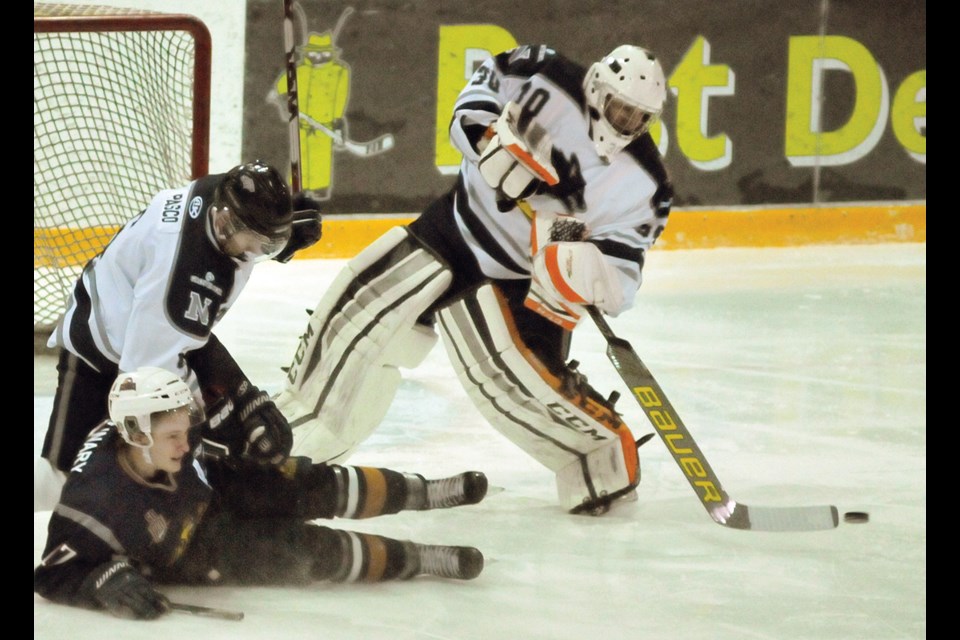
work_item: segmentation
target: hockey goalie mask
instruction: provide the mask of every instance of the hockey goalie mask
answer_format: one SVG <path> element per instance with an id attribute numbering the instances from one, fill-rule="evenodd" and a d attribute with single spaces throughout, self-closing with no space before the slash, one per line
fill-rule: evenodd
<path id="1" fill-rule="evenodd" d="M 142 367 L 133 372 L 120 374 L 113 384 L 108 396 L 108 411 L 110 419 L 126 442 L 137 447 L 148 449 L 153 445 L 153 427 L 156 422 L 177 412 L 184 413 L 191 427 L 204 422 L 205 414 L 194 398 L 188 386 L 179 376 L 164 369 L 153 367 Z"/>
<path id="2" fill-rule="evenodd" d="M 660 117 L 666 97 L 666 81 L 661 65 L 654 55 L 645 49 L 631 45 L 621 45 L 590 67 L 583 82 L 591 124 L 590 135 L 598 154 L 607 162 L 618 152 L 649 129 Z"/>

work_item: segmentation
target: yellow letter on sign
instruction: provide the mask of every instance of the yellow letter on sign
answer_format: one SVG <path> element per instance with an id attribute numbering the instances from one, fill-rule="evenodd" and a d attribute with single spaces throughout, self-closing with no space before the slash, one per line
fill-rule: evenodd
<path id="1" fill-rule="evenodd" d="M 796 36 L 790 38 L 789 47 L 785 152 L 787 160 L 794 166 L 831 166 L 849 164 L 860 159 L 873 149 L 883 134 L 889 110 L 889 90 L 884 73 L 869 51 L 857 41 L 844 36 Z M 855 83 L 854 105 L 849 120 L 835 131 L 822 132 L 823 73 L 828 70 L 842 70 L 852 73 Z"/>
<path id="2" fill-rule="evenodd" d="M 509 32 L 496 25 L 482 24 L 478 25 L 439 25 L 437 90 L 435 134 L 435 164 L 442 174 L 457 174 L 462 155 L 449 141 L 449 125 L 457 96 L 480 64 L 492 56 L 517 46 L 517 42 Z"/>
<path id="3" fill-rule="evenodd" d="M 722 132 L 710 137 L 707 132 L 709 120 L 708 97 L 734 95 L 735 75 L 730 66 L 710 64 L 710 44 L 702 36 L 698 36 L 670 77 L 670 85 L 678 96 L 676 129 L 678 145 L 694 167 L 706 171 L 720 170 L 728 166 L 732 159 L 732 143 L 729 137 Z"/>
<path id="4" fill-rule="evenodd" d="M 926 164 L 926 71 L 922 70 L 910 75 L 900 86 L 895 95 L 891 112 L 891 122 L 893 131 L 897 139 L 903 146 L 911 157 L 918 162 Z"/>

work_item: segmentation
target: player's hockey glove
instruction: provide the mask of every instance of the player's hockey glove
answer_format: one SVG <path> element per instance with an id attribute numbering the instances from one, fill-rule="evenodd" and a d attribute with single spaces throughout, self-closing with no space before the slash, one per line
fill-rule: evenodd
<path id="1" fill-rule="evenodd" d="M 516 200 L 530 196 L 544 183 L 554 186 L 560 180 L 551 162 L 552 142 L 547 131 L 532 121 L 522 135 L 518 129 L 521 109 L 515 102 L 507 102 L 498 120 L 489 128 L 485 137 L 481 142 L 482 149 L 478 165 L 480 172 L 487 184 L 496 190 L 499 209 L 506 210 L 513 207 Z"/>
<path id="2" fill-rule="evenodd" d="M 202 431 L 205 455 L 216 458 L 226 458 L 231 462 L 249 463 L 260 466 L 275 466 L 281 464 L 289 455 L 294 441 L 289 423 L 266 392 L 244 381 L 236 398 L 222 397 L 207 409 L 208 420 Z"/>
<path id="3" fill-rule="evenodd" d="M 156 590 L 144 576 L 126 561 L 117 560 L 101 564 L 88 575 L 81 585 L 80 592 L 85 598 L 107 610 L 116 617 L 130 619 L 155 619 L 170 609 L 170 603 L 166 596 Z"/>
<path id="4" fill-rule="evenodd" d="M 322 237 L 322 220 L 320 212 L 320 203 L 303 192 L 295 194 L 293 200 L 294 216 L 293 216 L 291 237 L 284 248 L 273 260 L 283 263 L 287 263 L 297 251 L 312 246 Z"/>

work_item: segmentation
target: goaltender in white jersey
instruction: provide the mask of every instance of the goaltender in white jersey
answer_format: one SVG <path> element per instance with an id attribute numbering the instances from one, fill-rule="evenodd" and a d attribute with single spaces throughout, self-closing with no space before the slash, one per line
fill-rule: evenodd
<path id="1" fill-rule="evenodd" d="M 572 512 L 605 513 L 613 500 L 632 493 L 641 478 L 636 441 L 615 410 L 568 361 L 571 333 L 591 304 L 613 317 L 632 306 L 642 280 L 643 258 L 667 224 L 673 189 L 648 127 L 660 116 L 666 96 L 666 81 L 658 58 L 641 47 L 623 44 L 586 69 L 547 46 L 521 46 L 492 57 L 479 67 L 457 98 L 450 125 L 450 139 L 464 155 L 455 185 L 408 226 L 392 229 L 349 262 L 316 307 L 289 370 L 288 384 L 276 401 L 294 428 L 294 451 L 321 460 L 342 460 L 373 431 L 384 415 L 400 381 L 399 368 L 417 367 L 440 335 L 463 387 L 491 425 L 556 474 L 560 504 Z"/>

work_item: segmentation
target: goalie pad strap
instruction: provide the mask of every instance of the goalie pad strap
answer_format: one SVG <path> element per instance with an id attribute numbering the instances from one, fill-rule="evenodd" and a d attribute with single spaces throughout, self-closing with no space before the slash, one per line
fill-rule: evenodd
<path id="1" fill-rule="evenodd" d="M 584 500 L 593 500 L 636 483 L 639 469 L 632 435 L 617 414 L 575 386 L 551 373 L 522 342 L 502 294 L 488 283 L 442 310 L 438 317 L 444 344 L 460 380 L 472 401 L 492 426 L 543 465 L 556 472 L 564 471 L 563 484 L 572 484 L 566 476 L 571 468 L 576 470 L 575 492 L 568 486 L 557 486 L 565 507 L 572 508 Z M 611 448 L 616 451 L 609 464 L 597 465 L 595 456 Z"/>

